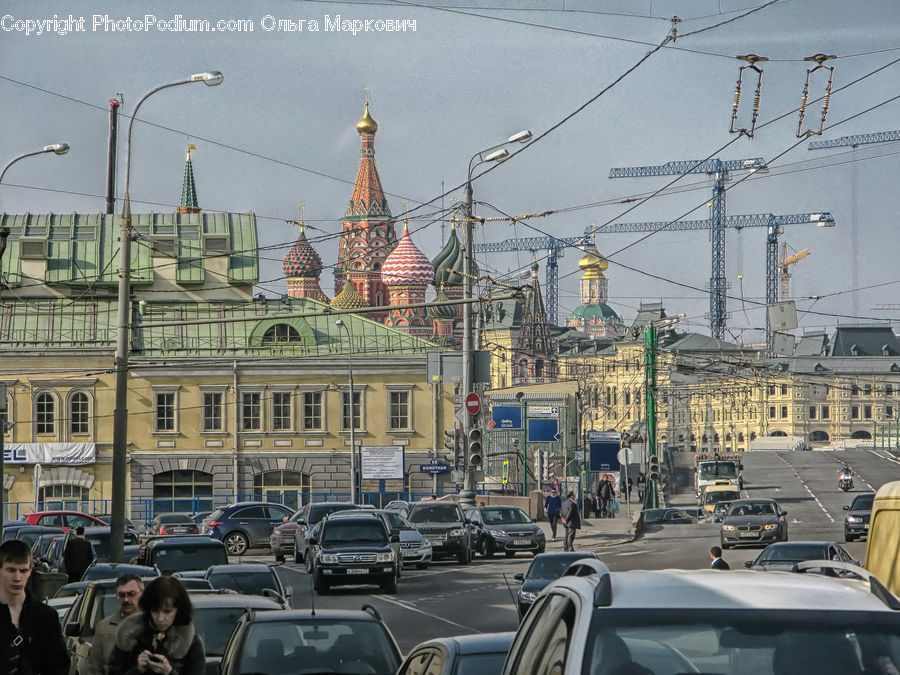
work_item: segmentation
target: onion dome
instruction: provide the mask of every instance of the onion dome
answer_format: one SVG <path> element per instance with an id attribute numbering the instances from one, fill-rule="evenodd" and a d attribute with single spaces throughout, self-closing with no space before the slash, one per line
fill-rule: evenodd
<path id="1" fill-rule="evenodd" d="M 357 124 L 357 130 L 360 135 L 365 134 L 374 135 L 378 129 L 378 123 L 370 116 L 369 109 L 369 104 L 367 101 L 364 115 Z"/>
<path id="2" fill-rule="evenodd" d="M 305 223 L 300 222 L 300 234 L 297 240 L 283 261 L 283 271 L 286 278 L 319 278 L 323 268 L 323 264 L 319 255 L 307 239 L 305 233 Z"/>
<path id="3" fill-rule="evenodd" d="M 434 285 L 439 287 L 443 285 L 454 286 L 459 286 L 463 284 L 464 260 L 464 253 L 456 233 L 455 223 L 453 223 L 448 240 L 444 247 L 432 262 L 434 269 Z"/>
<path id="4" fill-rule="evenodd" d="M 449 320 L 456 319 L 459 314 L 459 304 L 429 304 L 426 310 L 428 316 L 433 320 Z M 449 302 L 449 299 L 444 292 L 443 286 L 440 286 L 434 303 Z"/>
<path id="5" fill-rule="evenodd" d="M 413 242 L 408 229 L 408 223 L 404 221 L 404 230 L 400 241 L 384 262 L 381 271 L 381 281 L 389 286 L 402 285 L 427 285 L 433 281 L 434 275 L 434 268 L 429 260 Z"/>
<path id="6" fill-rule="evenodd" d="M 604 278 L 604 272 L 609 268 L 609 261 L 601 254 L 600 254 L 593 243 L 584 248 L 585 254 L 579 261 L 578 266 L 584 273 L 584 278 L 588 279 L 593 278 Z"/>
<path id="7" fill-rule="evenodd" d="M 363 297 L 359 295 L 354 286 L 350 280 L 350 276 L 348 273 L 346 282 L 343 287 L 342 291 L 329 303 L 331 307 L 338 309 L 345 309 L 352 310 L 361 309 L 367 307 L 368 305 Z"/>

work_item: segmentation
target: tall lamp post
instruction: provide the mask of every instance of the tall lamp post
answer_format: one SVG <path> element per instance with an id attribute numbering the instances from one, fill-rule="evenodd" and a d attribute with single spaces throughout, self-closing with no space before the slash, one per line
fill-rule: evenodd
<path id="1" fill-rule="evenodd" d="M 473 233 L 474 224 L 473 217 L 474 203 L 473 199 L 472 174 L 474 168 L 483 163 L 502 162 L 509 158 L 510 154 L 503 146 L 515 143 L 527 143 L 534 137 L 529 130 L 523 130 L 509 137 L 506 141 L 483 150 L 472 156 L 469 162 L 463 205 L 465 219 L 463 243 L 464 250 L 463 281 L 463 299 L 470 301 L 473 295 L 474 248 Z M 474 341 L 471 302 L 463 303 L 462 377 L 463 398 L 474 391 L 474 368 L 473 347 Z M 460 493 L 460 503 L 475 505 L 475 467 L 469 463 L 469 452 L 466 446 L 465 451 L 466 468 L 463 489 Z M 466 413 L 463 417 L 463 442 L 468 444 L 471 430 L 477 423 L 476 417 Z"/>
<path id="2" fill-rule="evenodd" d="M 117 316 L 118 335 L 115 356 L 115 404 L 113 422 L 113 449 L 110 551 L 110 561 L 123 562 L 125 503 L 127 472 L 127 387 L 130 327 L 130 292 L 132 221 L 130 198 L 131 141 L 134 121 L 141 106 L 150 96 L 164 89 L 194 82 L 203 82 L 209 86 L 214 86 L 223 82 L 222 72 L 212 71 L 192 75 L 186 79 L 161 85 L 146 93 L 136 104 L 129 121 L 127 137 L 125 173 L 125 189 L 120 227 L 120 256 Z"/>
<path id="3" fill-rule="evenodd" d="M 349 416 L 350 438 L 351 453 L 350 462 L 350 501 L 355 504 L 357 492 L 356 485 L 356 449 L 355 426 L 354 381 L 352 355 L 352 338 L 349 328 L 342 319 L 335 320 L 335 326 L 346 329 L 348 340 L 348 363 L 349 385 Z"/>
<path id="4" fill-rule="evenodd" d="M 6 509 L 4 489 L 5 477 L 4 456 L 3 458 L 5 429 L 7 421 L 5 414 L 0 419 L 0 523 L 6 522 Z M 17 162 L 28 157 L 52 152 L 58 155 L 63 155 L 69 152 L 69 145 L 64 142 L 44 146 L 41 150 L 25 153 L 14 158 L 6 164 L 0 173 L 0 183 L 10 167 Z M 10 233 L 10 229 L 4 226 L 0 228 L 0 263 L 6 248 L 7 240 Z M 0 412 L 7 411 L 5 387 L 0 387 L 0 394 L 3 398 L 0 402 Z"/>

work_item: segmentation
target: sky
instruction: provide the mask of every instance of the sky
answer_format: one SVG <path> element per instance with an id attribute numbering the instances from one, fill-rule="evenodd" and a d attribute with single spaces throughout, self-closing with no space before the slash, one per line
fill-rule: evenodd
<path id="1" fill-rule="evenodd" d="M 359 163 L 358 122 L 367 99 L 379 127 L 375 144 L 377 164 L 393 215 L 408 211 L 414 240 L 429 257 L 436 256 L 449 229 L 451 198 L 461 199 L 470 158 L 525 128 L 534 132 L 532 144 L 509 146 L 517 154 L 473 182 L 477 213 L 489 220 L 475 229 L 476 242 L 494 242 L 516 237 L 576 236 L 596 222 L 598 249 L 609 258 L 609 303 L 629 325 L 642 302 L 663 302 L 668 314 L 684 313 L 680 329 L 709 334 L 710 237 L 708 231 L 603 234 L 604 224 L 707 219 L 713 183 L 707 175 L 608 178 L 610 169 L 688 160 L 764 158 L 768 174 L 734 173 L 726 194 L 727 214 L 831 212 L 837 226 L 787 225 L 781 237 L 790 254 L 809 248 L 811 254 L 792 267 L 791 295 L 797 302 L 801 334 L 847 324 L 900 319 L 900 309 L 880 311 L 873 306 L 899 302 L 897 142 L 812 151 L 797 137 L 800 100 L 812 54 L 835 54 L 833 92 L 821 141 L 900 128 L 900 5 L 894 0 L 497 0 L 340 2 L 301 0 L 174 2 L 6 0 L 0 19 L 0 163 L 53 142 L 68 142 L 69 155 L 32 157 L 11 167 L 0 186 L 0 212 L 103 212 L 106 175 L 108 100 L 122 95 L 118 197 L 124 188 L 125 130 L 135 103 L 152 88 L 210 69 L 224 73 L 222 86 L 192 84 L 158 92 L 143 105 L 133 129 L 131 191 L 133 212 L 171 212 L 179 202 L 186 146 L 191 142 L 199 204 L 207 211 L 253 211 L 258 217 L 261 268 L 257 291 L 276 298 L 287 291 L 280 263 L 296 237 L 299 203 L 325 265 L 335 265 L 338 234 Z M 727 232 L 728 340 L 758 344 L 765 321 L 765 227 Z M 734 88 L 746 53 L 764 56 L 759 116 L 754 137 L 730 133 Z M 570 250 L 559 260 L 561 320 L 579 303 L 579 251 Z M 516 278 L 532 264 L 531 252 L 478 256 L 483 274 Z M 814 72 L 805 127 L 819 128 L 824 69 Z M 745 71 L 739 126 L 746 122 L 756 83 Z M 215 32 L 184 31 L 191 19 L 207 20 Z M 657 49 L 673 29 L 672 16 L 679 16 L 676 39 Z M 331 296 L 334 276 L 325 271 L 322 287 Z M 508 218 L 548 212 L 546 217 Z"/>

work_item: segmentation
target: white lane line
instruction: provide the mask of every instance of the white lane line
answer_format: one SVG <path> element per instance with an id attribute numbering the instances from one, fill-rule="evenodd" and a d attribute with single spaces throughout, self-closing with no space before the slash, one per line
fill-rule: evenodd
<path id="1" fill-rule="evenodd" d="M 824 506 L 817 496 L 813 492 L 808 485 L 804 481 L 803 486 L 818 505 L 823 512 L 826 516 L 832 523 L 836 522 L 835 520 Z"/>
<path id="2" fill-rule="evenodd" d="M 399 601 L 389 596 L 383 595 L 378 595 L 379 599 L 397 606 L 407 610 L 421 614 L 433 619 L 436 619 L 453 626 L 467 631 L 476 632 L 480 632 L 475 628 L 463 625 L 450 620 L 419 609 L 411 606 L 403 601 Z"/>
<path id="3" fill-rule="evenodd" d="M 638 555 L 642 555 L 648 552 L 644 551 L 633 551 L 631 552 L 624 552 L 616 553 L 613 555 L 620 557 L 624 557 Z"/>

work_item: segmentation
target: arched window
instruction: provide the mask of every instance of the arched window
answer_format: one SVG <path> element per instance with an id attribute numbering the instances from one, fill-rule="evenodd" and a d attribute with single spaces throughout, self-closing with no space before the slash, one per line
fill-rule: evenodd
<path id="1" fill-rule="evenodd" d="M 153 509 L 155 513 L 180 512 L 195 513 L 193 512 L 212 510 L 212 497 L 213 487 L 212 474 L 206 472 L 194 470 L 173 470 L 156 474 L 153 478 L 153 496 L 154 500 Z"/>
<path id="2" fill-rule="evenodd" d="M 78 485 L 57 484 L 39 488 L 39 501 L 43 510 L 72 510 L 86 512 L 89 499 L 89 489 Z"/>
<path id="3" fill-rule="evenodd" d="M 787 433 L 781 430 L 777 430 L 772 432 L 768 435 L 771 437 L 786 437 Z"/>
<path id="4" fill-rule="evenodd" d="M 38 395 L 35 401 L 35 432 L 39 435 L 51 435 L 55 434 L 55 401 L 53 395 L 45 392 Z"/>
<path id="5" fill-rule="evenodd" d="M 535 378 L 543 378 L 544 361 L 540 359 L 536 359 L 534 367 L 534 374 Z"/>
<path id="6" fill-rule="evenodd" d="M 265 471 L 254 476 L 254 499 L 279 503 L 294 509 L 309 502 L 311 490 L 311 475 L 285 470 Z"/>
<path id="7" fill-rule="evenodd" d="M 291 342 L 302 342 L 302 338 L 297 330 L 288 324 L 275 324 L 268 329 L 264 334 L 262 340 L 263 344 L 267 344 Z"/>
<path id="8" fill-rule="evenodd" d="M 872 439 L 871 433 L 867 431 L 862 430 L 858 431 L 852 433 L 851 438 L 854 439 Z"/>
<path id="9" fill-rule="evenodd" d="M 82 392 L 77 392 L 70 397 L 69 404 L 69 433 L 72 435 L 82 435 L 89 434 L 89 400 L 87 395 Z"/>
<path id="10" fill-rule="evenodd" d="M 528 377 L 528 363 L 526 359 L 521 359 L 519 362 L 519 377 L 524 379 Z"/>
<path id="11" fill-rule="evenodd" d="M 829 434 L 824 431 L 818 430 L 810 433 L 809 438 L 810 442 L 826 442 L 830 440 Z"/>
<path id="12" fill-rule="evenodd" d="M 738 437 L 738 441 L 739 443 L 743 443 L 744 441 L 744 434 L 743 432 L 739 432 Z"/>
<path id="13" fill-rule="evenodd" d="M 757 436 L 755 432 L 751 432 L 750 437 L 750 441 L 756 440 Z"/>

